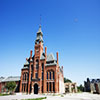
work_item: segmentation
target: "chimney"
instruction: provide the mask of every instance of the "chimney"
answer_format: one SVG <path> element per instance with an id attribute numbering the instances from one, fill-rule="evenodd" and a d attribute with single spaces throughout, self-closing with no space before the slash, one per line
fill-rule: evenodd
<path id="1" fill-rule="evenodd" d="M 32 58 L 32 49 L 30 52 L 30 58 Z"/>
<path id="2" fill-rule="evenodd" d="M 61 68 L 63 73 L 63 66 Z"/>
<path id="3" fill-rule="evenodd" d="M 45 55 L 47 58 L 47 47 L 45 47 Z"/>
<path id="4" fill-rule="evenodd" d="M 57 65 L 58 63 L 58 51 L 56 54 L 57 60 Z"/>
<path id="5" fill-rule="evenodd" d="M 62 65 L 62 69 L 63 71 L 63 67 Z"/>
<path id="6" fill-rule="evenodd" d="M 28 60 L 28 58 L 25 59 Z"/>

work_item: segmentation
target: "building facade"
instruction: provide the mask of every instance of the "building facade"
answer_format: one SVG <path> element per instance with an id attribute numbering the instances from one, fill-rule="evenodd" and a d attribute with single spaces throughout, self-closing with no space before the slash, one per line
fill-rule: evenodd
<path id="1" fill-rule="evenodd" d="M 0 93 L 5 93 L 9 91 L 5 88 L 5 87 L 8 82 L 15 82 L 16 84 L 15 92 L 19 92 L 20 86 L 20 76 L 11 76 L 6 78 L 4 77 L 0 77 Z"/>
<path id="2" fill-rule="evenodd" d="M 84 91 L 87 92 L 96 93 L 100 94 L 100 79 L 91 79 L 87 78 L 87 81 L 84 81 Z"/>
<path id="3" fill-rule="evenodd" d="M 43 41 L 43 34 L 41 30 L 41 26 L 40 24 L 39 28 L 35 42 L 34 51 L 34 55 L 32 49 L 30 52 L 30 57 L 28 58 L 26 58 L 26 63 L 25 63 L 23 68 L 21 70 L 20 88 L 20 92 L 25 93 L 32 93 L 36 94 L 41 93 L 39 94 L 44 93 L 63 93 L 65 92 L 64 81 L 63 70 L 63 66 L 61 67 L 59 66 L 58 57 L 58 51 L 56 54 L 56 59 L 55 59 L 53 54 L 52 53 L 47 55 L 47 47 L 45 47 L 45 51 L 44 52 Z"/>
<path id="4" fill-rule="evenodd" d="M 77 84 L 75 83 L 67 82 L 69 83 L 65 83 L 65 93 L 77 93 Z"/>

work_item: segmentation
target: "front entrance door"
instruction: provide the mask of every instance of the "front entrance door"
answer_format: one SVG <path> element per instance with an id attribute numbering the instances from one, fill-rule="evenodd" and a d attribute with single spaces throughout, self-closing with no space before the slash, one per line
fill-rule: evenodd
<path id="1" fill-rule="evenodd" d="M 34 94 L 38 94 L 38 84 L 34 84 Z"/>

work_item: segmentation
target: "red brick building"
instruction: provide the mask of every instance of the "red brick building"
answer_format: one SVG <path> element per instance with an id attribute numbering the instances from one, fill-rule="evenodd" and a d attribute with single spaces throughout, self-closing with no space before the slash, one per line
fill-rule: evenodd
<path id="1" fill-rule="evenodd" d="M 6 78 L 4 77 L 0 77 L 0 93 L 4 93 L 9 91 L 5 88 L 5 87 L 8 82 L 13 82 L 13 80 L 16 84 L 15 92 L 19 92 L 20 86 L 20 77 L 18 76 L 11 76 Z"/>
<path id="2" fill-rule="evenodd" d="M 63 66 L 60 68 L 58 60 L 58 51 L 56 54 L 56 60 L 54 57 L 52 53 L 47 55 L 47 49 L 45 46 L 45 50 L 44 52 L 43 41 L 43 34 L 41 30 L 41 26 L 40 24 L 39 28 L 35 42 L 34 51 L 34 56 L 33 53 L 32 49 L 30 52 L 30 57 L 28 58 L 26 58 L 26 63 L 25 63 L 23 68 L 21 70 L 20 88 L 20 92 L 27 93 L 32 93 L 36 94 L 41 93 L 64 93 L 65 91 L 64 84 L 63 67 Z"/>

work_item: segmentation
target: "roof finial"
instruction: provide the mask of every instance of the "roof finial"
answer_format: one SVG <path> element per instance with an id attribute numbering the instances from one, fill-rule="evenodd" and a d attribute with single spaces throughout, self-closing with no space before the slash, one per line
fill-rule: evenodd
<path id="1" fill-rule="evenodd" d="M 41 27 L 41 14 L 40 17 L 40 23 L 38 33 L 41 32 L 42 32 Z"/>
<path id="2" fill-rule="evenodd" d="M 42 15 L 40 13 L 40 23 L 39 27 L 41 27 L 41 17 Z"/>

